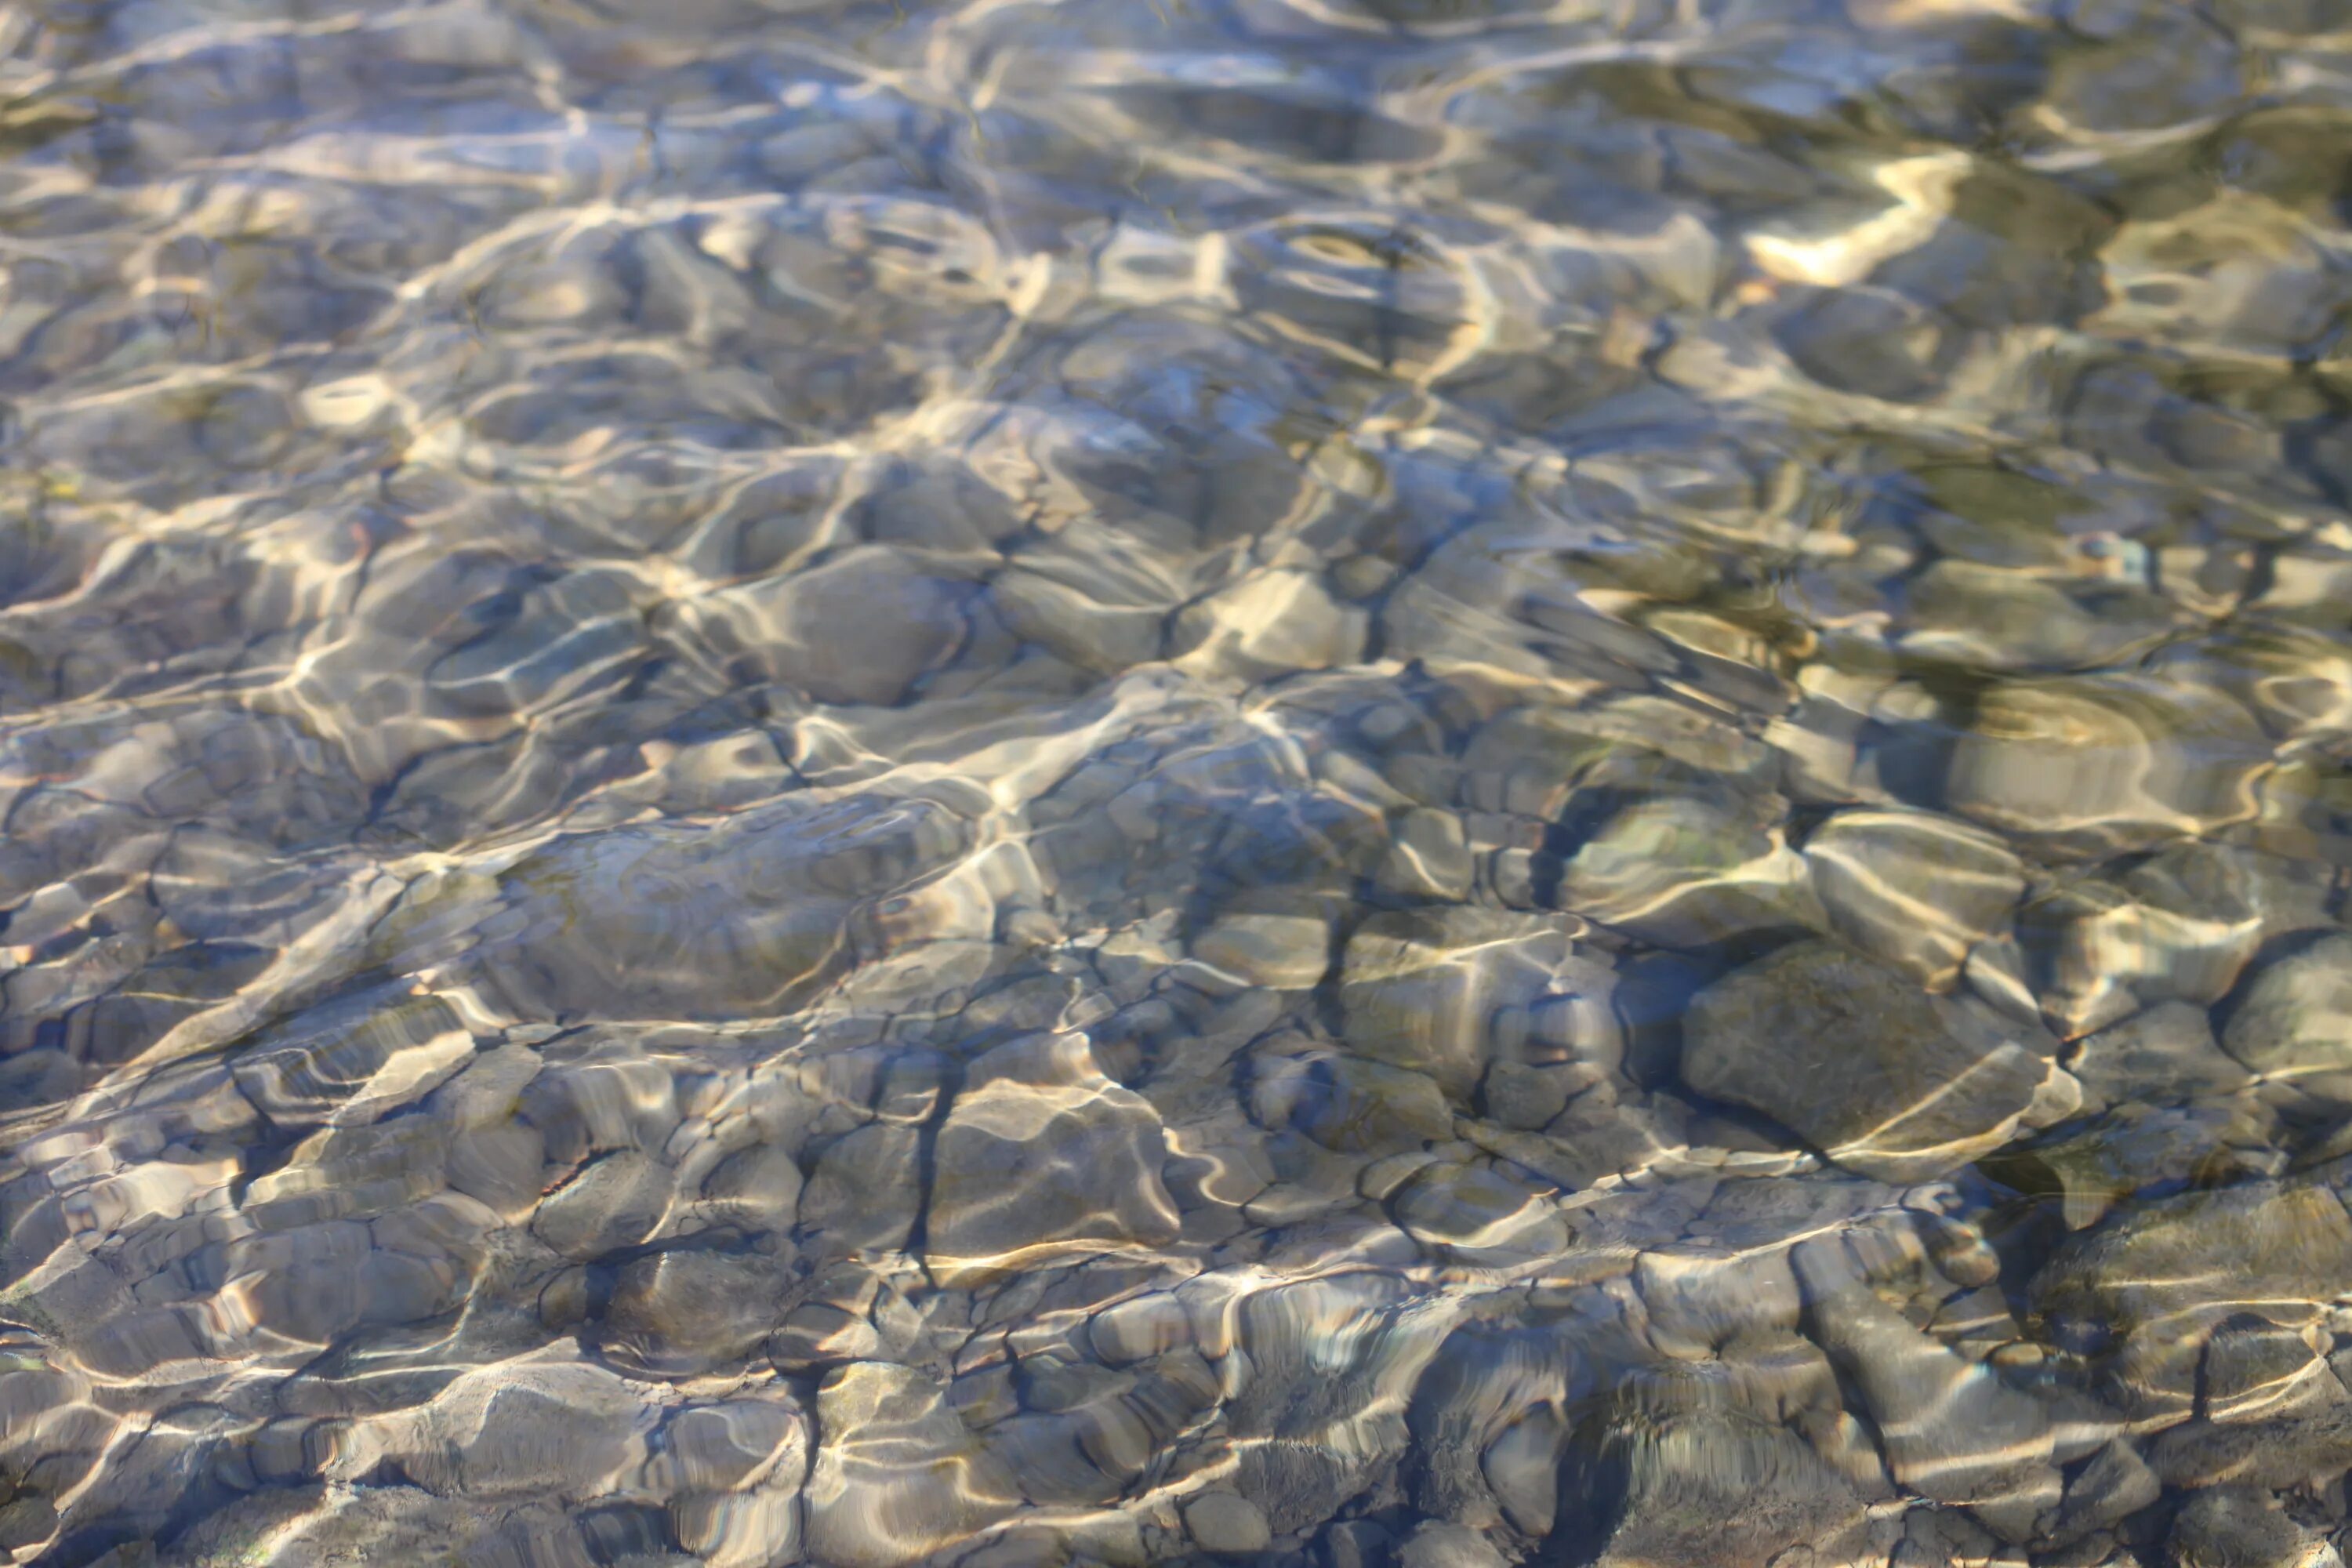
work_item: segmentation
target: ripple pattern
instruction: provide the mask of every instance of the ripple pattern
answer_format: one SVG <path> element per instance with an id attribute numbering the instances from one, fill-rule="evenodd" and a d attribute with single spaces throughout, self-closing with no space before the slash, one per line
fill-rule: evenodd
<path id="1" fill-rule="evenodd" d="M 0 1559 L 47 1568 L 457 1563 L 518 1568 L 1124 1568 L 1214 1562 L 1273 1568 L 2337 1568 L 2352 1543 L 2352 3 L 2285 0 L 27 0 L 0 20 Z"/>

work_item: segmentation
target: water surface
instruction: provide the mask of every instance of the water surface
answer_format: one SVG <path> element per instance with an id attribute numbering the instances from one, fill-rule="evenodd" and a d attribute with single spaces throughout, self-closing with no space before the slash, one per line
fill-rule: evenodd
<path id="1" fill-rule="evenodd" d="M 1546 1568 L 2326 1568 L 2343 1550 L 2352 1442 L 2352 864 L 2351 6 L 2337 0 L 968 0 L 953 4 L 52 2 L 0 18 L 0 1551 L 43 1568 L 361 1564 Z"/>

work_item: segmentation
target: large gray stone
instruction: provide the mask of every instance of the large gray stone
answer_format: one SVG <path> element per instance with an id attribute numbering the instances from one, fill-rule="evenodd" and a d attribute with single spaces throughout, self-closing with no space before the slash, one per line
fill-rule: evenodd
<path id="1" fill-rule="evenodd" d="M 1734 972 L 1694 998 L 1684 1022 L 1683 1079 L 1701 1093 L 1763 1112 L 1843 1165 L 1887 1180 L 1920 1180 L 1957 1168 L 2010 1140 L 2051 1075 L 2050 1064 L 2031 1051 L 1969 1028 L 1968 1038 L 1954 1031 L 1951 1005 L 1933 1004 L 1913 983 L 1832 942 L 1795 944 Z"/>

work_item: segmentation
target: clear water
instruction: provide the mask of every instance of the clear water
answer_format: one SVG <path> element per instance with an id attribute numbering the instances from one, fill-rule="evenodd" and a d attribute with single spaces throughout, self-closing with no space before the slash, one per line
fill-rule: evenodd
<path id="1" fill-rule="evenodd" d="M 2352 1456 L 2352 938 L 2343 922 L 2352 739 L 2352 5 L 2338 0 L 965 0 L 961 5 L 148 3 L 0 11 L 0 1552 L 44 1564 L 1268 1564 L 1349 1568 L 2337 1565 Z"/>

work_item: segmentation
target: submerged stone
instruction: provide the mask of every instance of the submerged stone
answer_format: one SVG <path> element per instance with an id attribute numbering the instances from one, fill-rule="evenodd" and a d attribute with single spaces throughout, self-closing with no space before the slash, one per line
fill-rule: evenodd
<path id="1" fill-rule="evenodd" d="M 2051 1075 L 2051 1063 L 2015 1044 L 1961 1037 L 1915 984 L 1834 942 L 1797 943 L 1734 972 L 1694 997 L 1685 1020 L 1681 1076 L 1696 1091 L 1765 1113 L 1843 1165 L 1888 1180 L 1916 1180 L 1948 1172 L 2009 1141 Z"/>

